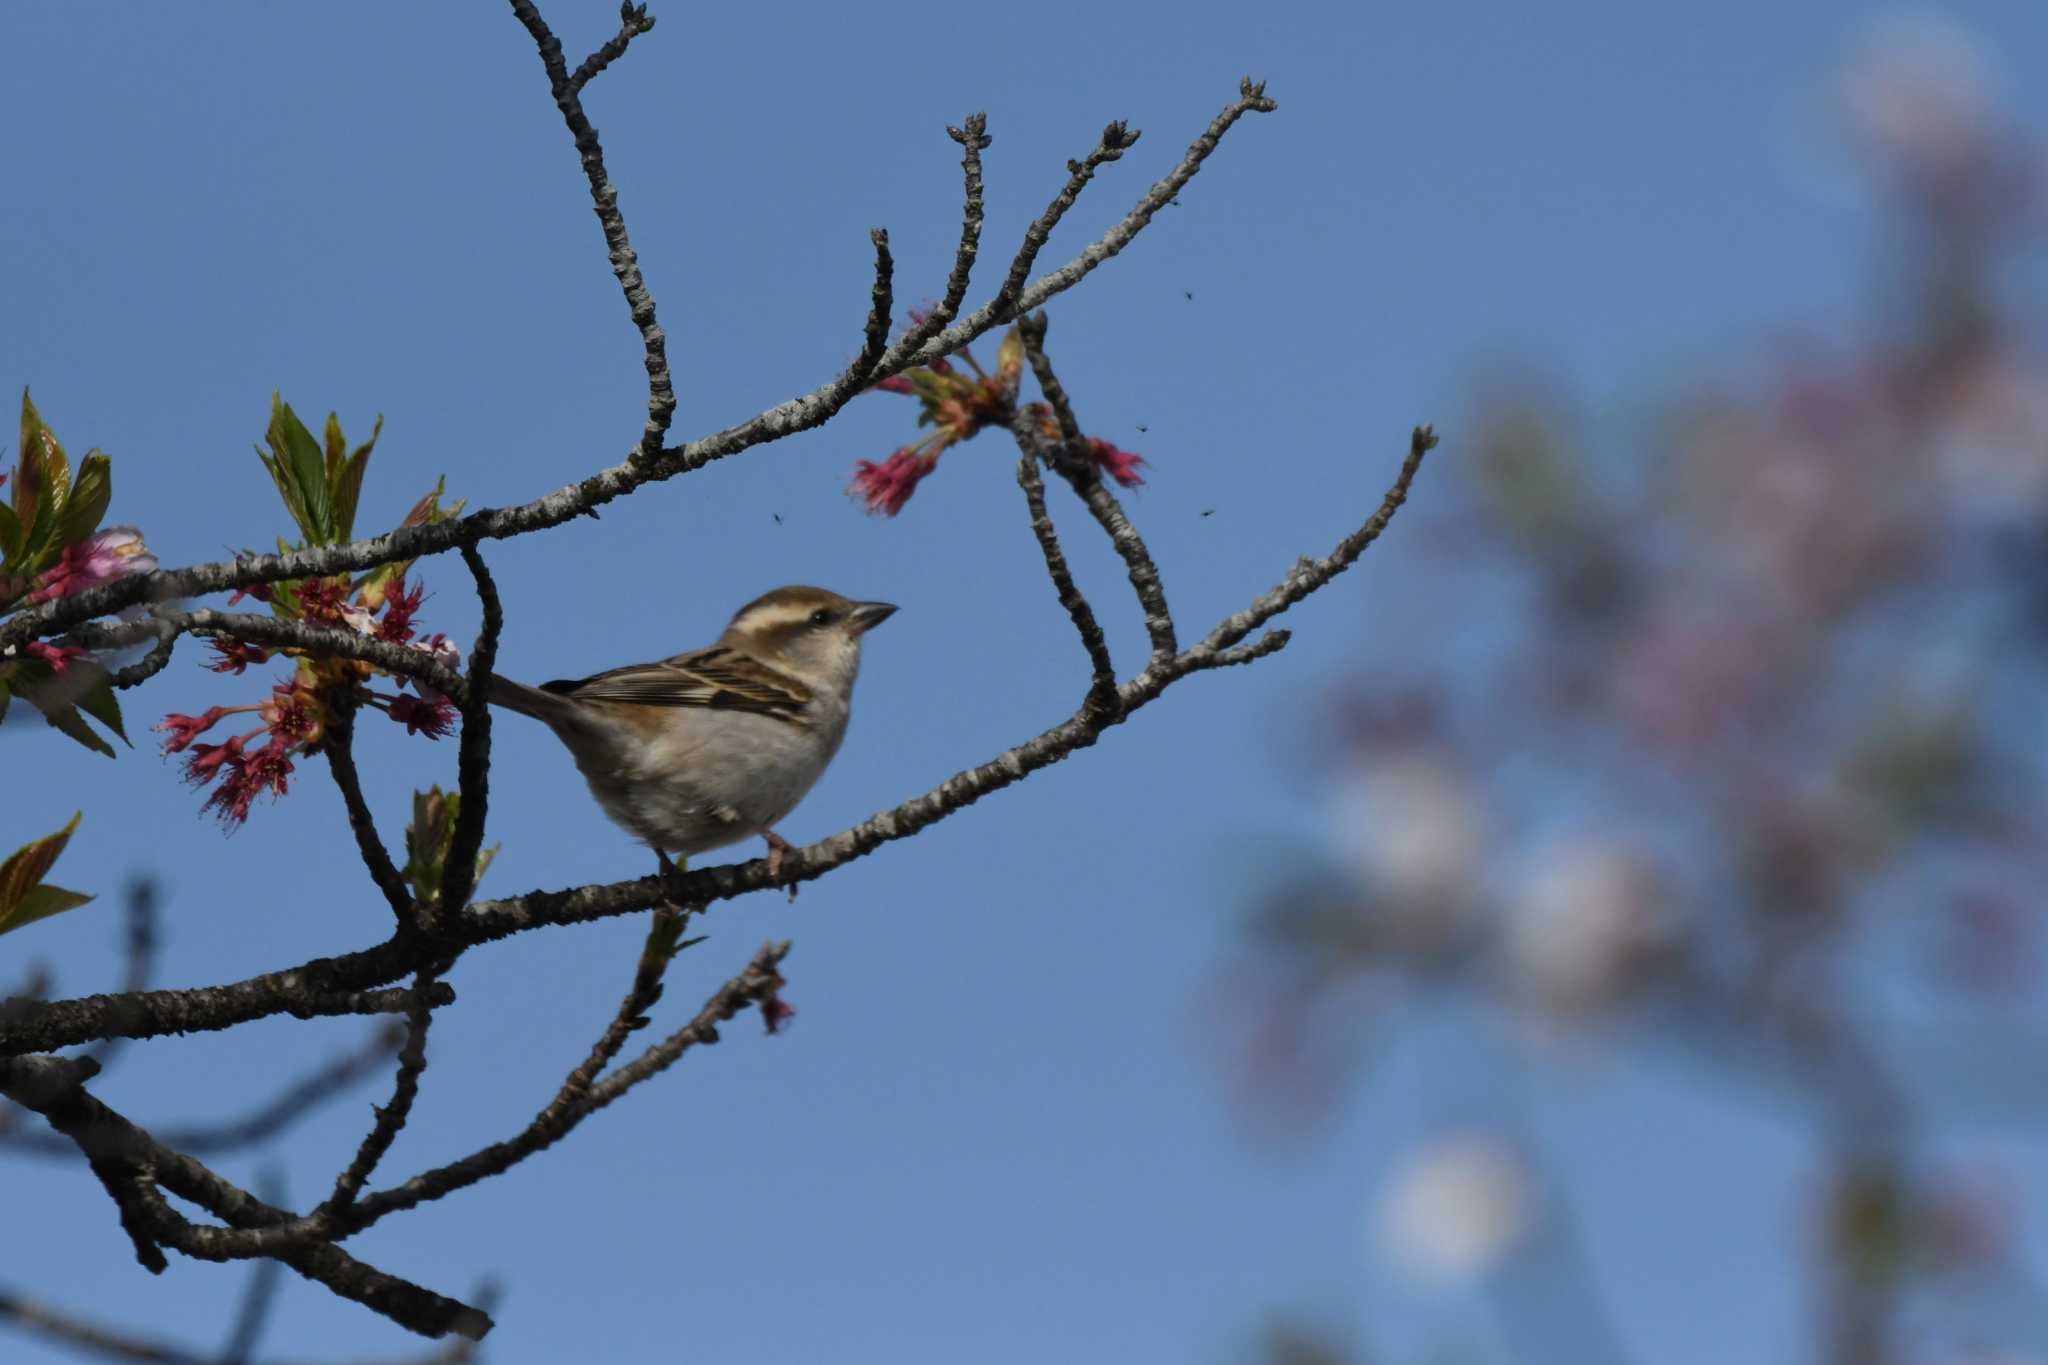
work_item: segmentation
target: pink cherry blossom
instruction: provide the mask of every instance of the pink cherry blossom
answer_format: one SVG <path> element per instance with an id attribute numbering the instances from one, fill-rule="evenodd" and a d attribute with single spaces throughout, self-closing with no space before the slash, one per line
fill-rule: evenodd
<path id="1" fill-rule="evenodd" d="M 56 564 L 43 572 L 37 579 L 38 586 L 27 596 L 27 602 L 38 603 L 79 593 L 131 574 L 151 572 L 159 568 L 159 560 L 145 547 L 140 530 L 131 526 L 110 527 L 65 548 Z"/>
<path id="2" fill-rule="evenodd" d="M 896 516 L 907 503 L 921 480 L 933 470 L 936 460 L 926 460 L 905 447 L 895 452 L 882 464 L 866 460 L 859 461 L 848 494 L 864 499 L 869 514 Z"/>

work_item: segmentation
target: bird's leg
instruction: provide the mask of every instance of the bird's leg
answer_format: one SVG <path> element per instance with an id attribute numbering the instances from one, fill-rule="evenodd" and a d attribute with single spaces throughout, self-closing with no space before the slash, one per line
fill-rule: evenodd
<path id="1" fill-rule="evenodd" d="M 782 860 L 785 854 L 794 851 L 795 846 L 771 829 L 761 834 L 769 849 L 767 861 L 771 879 L 779 878 Z M 794 902 L 797 896 L 797 885 L 793 883 L 788 888 L 790 901 Z"/>
<path id="2" fill-rule="evenodd" d="M 655 848 L 659 869 L 659 874 L 670 898 L 669 903 L 672 908 L 681 909 L 680 903 L 675 899 L 676 885 L 682 874 L 683 868 L 672 861 L 663 849 Z M 687 866 L 687 858 L 683 865 Z"/>

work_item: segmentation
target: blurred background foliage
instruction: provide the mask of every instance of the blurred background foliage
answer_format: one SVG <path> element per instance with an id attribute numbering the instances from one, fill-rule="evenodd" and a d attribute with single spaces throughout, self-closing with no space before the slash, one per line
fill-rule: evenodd
<path id="1" fill-rule="evenodd" d="M 1245 923 L 1246 957 L 1223 971 L 1234 1093 L 1266 1132 L 1308 1139 L 1335 1104 L 1382 1084 L 1391 1051 L 1425 1049 L 1421 1097 L 1424 1137 L 1377 1175 L 1373 1231 L 1381 1274 L 1466 1295 L 1476 1320 L 1447 1329 L 1438 1359 L 1597 1362 L 1658 1358 L 1655 1342 L 1620 1340 L 1596 1251 L 1614 1216 L 1585 1217 L 1586 1177 L 1535 1117 L 1547 1095 L 1626 1064 L 1669 1070 L 1715 1105 L 1757 1105 L 1798 1122 L 1817 1152 L 1810 1200 L 1772 1212 L 1778 1236 L 1806 1257 L 1813 1358 L 1834 1363 L 2048 1360 L 2048 1305 L 2018 1226 L 2023 1184 L 1954 1142 L 1988 1125 L 2043 1131 L 2041 920 L 2048 842 L 2048 361 L 2038 269 L 2048 215 L 2042 143 L 2005 119 L 1983 55 L 1960 30 L 1921 20 L 1876 29 L 1831 85 L 1841 133 L 1886 206 L 1863 333 L 1817 340 L 1787 329 L 1689 367 L 1691 386 L 1590 409 L 1536 357 L 1483 369 L 1402 529 L 1428 542 L 1432 572 L 1400 585 L 1432 628 L 1393 639 L 1372 625 L 1298 740 L 1328 831 L 1314 851 L 1287 850 Z M 1633 1206 L 1682 1268 L 1758 1254 L 1679 1211 Z M 1366 1343 L 1283 1317 L 1264 1349 L 1274 1365 L 1385 1359 Z M 1739 1151 L 1696 1173 L 1744 1199 Z M 1696 344 L 1669 318 L 1673 353 Z"/>

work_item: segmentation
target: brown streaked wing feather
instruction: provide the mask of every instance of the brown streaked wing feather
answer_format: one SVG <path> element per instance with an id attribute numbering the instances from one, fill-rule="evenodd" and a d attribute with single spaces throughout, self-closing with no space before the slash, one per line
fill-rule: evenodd
<path id="1" fill-rule="evenodd" d="M 812 694 L 799 682 L 747 656 L 724 647 L 715 647 L 654 663 L 621 667 L 579 681 L 548 683 L 545 688 L 583 701 L 743 710 L 802 724 Z"/>

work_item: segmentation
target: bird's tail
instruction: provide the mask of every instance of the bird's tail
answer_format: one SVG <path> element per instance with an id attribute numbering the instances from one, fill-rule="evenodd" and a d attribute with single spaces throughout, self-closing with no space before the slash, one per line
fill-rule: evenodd
<path id="1" fill-rule="evenodd" d="M 580 714 L 577 704 L 566 696 L 510 680 L 494 673 L 488 677 L 486 697 L 489 702 L 537 719 L 557 728 L 566 723 L 575 724 Z"/>

